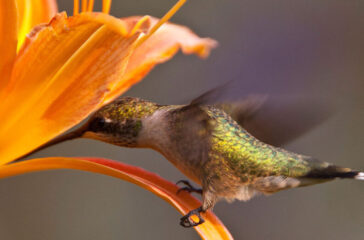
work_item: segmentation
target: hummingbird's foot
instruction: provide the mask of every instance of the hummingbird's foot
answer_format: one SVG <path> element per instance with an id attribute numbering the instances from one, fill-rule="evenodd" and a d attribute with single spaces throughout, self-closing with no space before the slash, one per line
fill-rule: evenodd
<path id="1" fill-rule="evenodd" d="M 196 188 L 191 185 L 189 181 L 185 180 L 181 180 L 176 183 L 176 185 L 177 185 L 181 183 L 182 183 L 187 186 L 178 189 L 177 194 L 178 194 L 182 191 L 186 191 L 190 193 L 193 192 L 197 193 L 202 194 L 202 189 Z"/>
<path id="2" fill-rule="evenodd" d="M 205 220 L 201 217 L 200 213 L 203 212 L 202 207 L 200 207 L 191 211 L 180 219 L 180 225 L 186 228 L 194 227 L 199 225 L 205 222 Z M 199 220 L 196 222 L 192 219 L 190 218 L 193 216 L 197 216 Z"/>

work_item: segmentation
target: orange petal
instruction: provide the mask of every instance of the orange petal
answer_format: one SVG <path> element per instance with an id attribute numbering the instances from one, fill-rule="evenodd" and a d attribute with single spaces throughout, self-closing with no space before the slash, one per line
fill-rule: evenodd
<path id="1" fill-rule="evenodd" d="M 118 81 L 124 72 L 131 52 L 140 33 L 136 30 L 134 35 L 129 35 L 123 21 L 101 13 L 84 13 L 68 19 L 65 14 L 59 14 L 47 25 L 40 26 L 33 30 L 16 59 L 10 82 L 5 88 L 0 107 L 0 116 L 7 116 L 5 121 L 0 126 L 0 163 L 6 163 L 30 151 L 78 123 L 99 106 L 103 98 Z"/>
<path id="2" fill-rule="evenodd" d="M 217 42 L 208 38 L 200 38 L 189 29 L 183 26 L 169 23 L 165 23 L 148 39 L 133 52 L 127 67 L 125 74 L 126 81 L 119 82 L 119 84 L 115 86 L 115 89 L 108 94 L 104 102 L 109 102 L 132 85 L 139 81 L 156 65 L 165 62 L 174 56 L 180 48 L 184 54 L 196 54 L 201 57 L 204 58 L 208 56 L 211 49 L 217 46 Z M 130 25 L 133 25 L 141 19 L 141 17 L 130 17 L 122 19 Z M 152 26 L 158 22 L 158 19 L 151 17 Z"/>
<path id="3" fill-rule="evenodd" d="M 87 171 L 107 175 L 131 182 L 145 189 L 150 191 L 166 201 L 176 208 L 183 216 L 191 210 L 201 206 L 201 202 L 188 193 L 184 192 L 177 194 L 178 187 L 174 184 L 165 180 L 157 175 L 146 171 L 140 168 L 110 160 L 98 158 L 44 158 L 42 159 L 35 159 L 16 163 L 2 166 L 0 168 L 0 178 L 8 177 L 31 172 L 56 169 L 74 169 Z M 203 239 L 233 239 L 230 233 L 218 218 L 210 211 L 202 215 L 206 222 L 194 228 Z"/>
<path id="4" fill-rule="evenodd" d="M 57 7 L 56 0 L 16 0 L 19 15 L 18 38 L 18 50 L 23 43 L 27 34 L 30 32 L 33 27 L 39 24 L 44 23 L 48 23 L 53 16 L 57 13 Z"/>
<path id="5" fill-rule="evenodd" d="M 16 4 L 15 0 L 0 0 L 0 37 L 1 35 L 0 43 L 0 50 L 1 54 L 0 61 L 0 89 L 4 87 L 8 82 L 10 78 L 12 67 L 16 56 L 17 36 L 17 11 Z"/>

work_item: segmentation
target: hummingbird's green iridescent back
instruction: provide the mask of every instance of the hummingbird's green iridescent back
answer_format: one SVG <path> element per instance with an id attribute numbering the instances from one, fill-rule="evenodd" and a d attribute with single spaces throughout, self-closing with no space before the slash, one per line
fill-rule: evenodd
<path id="1" fill-rule="evenodd" d="M 213 125 L 211 141 L 212 147 L 212 152 L 221 156 L 228 160 L 228 164 L 230 168 L 236 170 L 235 174 L 239 174 L 243 182 L 251 182 L 258 177 L 276 176 L 295 177 L 301 177 L 307 174 L 311 169 L 310 165 L 314 163 L 311 158 L 290 152 L 280 148 L 273 147 L 258 140 L 250 134 L 233 120 L 229 115 L 222 111 L 213 107 L 205 107 L 205 110 L 214 122 Z"/>

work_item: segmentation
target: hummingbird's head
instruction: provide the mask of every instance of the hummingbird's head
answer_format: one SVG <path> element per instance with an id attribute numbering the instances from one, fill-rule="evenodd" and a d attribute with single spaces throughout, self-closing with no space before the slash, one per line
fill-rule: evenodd
<path id="1" fill-rule="evenodd" d="M 155 103 L 138 98 L 128 97 L 122 97 L 105 106 L 92 115 L 87 125 L 87 129 L 82 137 L 95 139 L 121 146 L 130 147 L 137 147 L 138 136 L 143 126 L 142 121 L 149 116 L 151 116 L 160 106 Z"/>

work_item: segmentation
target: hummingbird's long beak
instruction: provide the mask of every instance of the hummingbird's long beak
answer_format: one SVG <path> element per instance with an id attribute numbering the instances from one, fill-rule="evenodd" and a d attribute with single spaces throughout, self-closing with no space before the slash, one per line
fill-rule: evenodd
<path id="1" fill-rule="evenodd" d="M 81 138 L 86 131 L 88 130 L 89 122 L 90 121 L 88 121 L 80 127 L 75 130 L 71 131 L 72 132 L 67 133 L 55 138 L 41 146 L 30 152 L 14 160 L 12 163 L 23 160 L 26 157 L 41 150 L 57 144 L 62 142 L 78 138 Z"/>

